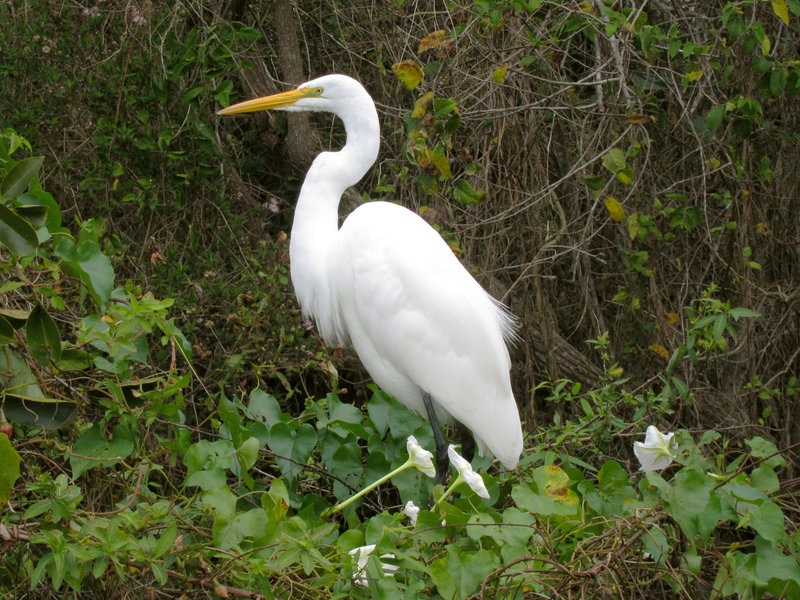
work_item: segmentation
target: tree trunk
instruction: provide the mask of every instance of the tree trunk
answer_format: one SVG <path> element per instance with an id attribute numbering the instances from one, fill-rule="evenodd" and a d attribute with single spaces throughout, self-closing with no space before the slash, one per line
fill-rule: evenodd
<path id="1" fill-rule="evenodd" d="M 278 61 L 285 82 L 290 85 L 297 85 L 306 81 L 307 77 L 304 73 L 301 59 L 301 50 L 297 34 L 297 26 L 290 0 L 273 0 L 273 15 L 278 47 Z M 303 169 L 307 168 L 321 149 L 321 143 L 317 135 L 310 126 L 307 113 L 287 113 L 288 124 L 286 140 L 286 149 L 289 161 Z"/>

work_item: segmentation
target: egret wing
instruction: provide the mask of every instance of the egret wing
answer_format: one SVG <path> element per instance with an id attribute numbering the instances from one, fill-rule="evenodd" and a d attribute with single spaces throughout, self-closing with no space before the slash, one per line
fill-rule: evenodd
<path id="1" fill-rule="evenodd" d="M 367 369 L 378 384 L 412 409 L 423 414 L 420 390 L 428 392 L 443 412 L 470 427 L 480 445 L 485 445 L 506 464 L 516 464 L 522 445 L 521 426 L 509 379 L 510 360 L 503 336 L 506 315 L 463 267 L 440 236 L 417 215 L 397 205 L 382 202 L 362 205 L 347 218 L 340 231 L 338 248 L 330 267 L 336 280 L 339 307 L 354 346 Z"/>

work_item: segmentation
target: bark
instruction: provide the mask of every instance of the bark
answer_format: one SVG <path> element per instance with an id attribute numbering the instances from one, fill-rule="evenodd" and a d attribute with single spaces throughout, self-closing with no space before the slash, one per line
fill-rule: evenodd
<path id="1" fill-rule="evenodd" d="M 308 79 L 303 69 L 301 57 L 301 49 L 297 34 L 297 25 L 292 5 L 290 0 L 273 0 L 273 15 L 275 28 L 277 36 L 278 60 L 285 83 L 292 86 L 302 83 Z M 322 146 L 318 136 L 310 126 L 307 113 L 287 113 L 288 126 L 286 140 L 286 150 L 289 162 L 305 170 L 320 151 Z"/>

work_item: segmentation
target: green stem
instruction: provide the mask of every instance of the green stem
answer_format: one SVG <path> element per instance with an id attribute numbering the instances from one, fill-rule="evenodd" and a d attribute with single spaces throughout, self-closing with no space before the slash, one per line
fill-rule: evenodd
<path id="1" fill-rule="evenodd" d="M 333 514 L 344 509 L 353 502 L 406 469 L 415 465 L 413 460 L 410 456 L 409 459 L 402 465 L 393 471 L 382 477 L 360 491 L 348 499 L 338 504 L 334 507 L 325 512 L 322 516 L 325 517 Z"/>
<path id="2" fill-rule="evenodd" d="M 434 506 L 434 510 L 438 508 L 441 503 L 452 494 L 455 488 L 459 485 L 465 482 L 459 471 L 458 476 L 450 486 L 437 501 Z"/>

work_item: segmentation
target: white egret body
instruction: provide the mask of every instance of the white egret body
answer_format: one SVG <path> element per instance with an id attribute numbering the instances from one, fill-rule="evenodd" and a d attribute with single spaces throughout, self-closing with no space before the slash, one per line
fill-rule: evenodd
<path id="1" fill-rule="evenodd" d="M 516 467 L 523 447 L 521 424 L 510 382 L 510 360 L 506 343 L 513 334 L 513 322 L 505 309 L 481 288 L 434 229 L 412 211 L 387 201 L 361 204 L 338 228 L 338 206 L 343 191 L 360 180 L 377 159 L 380 137 L 378 117 L 373 101 L 361 84 L 345 75 L 327 75 L 308 82 L 291 91 L 238 104 L 220 111 L 220 115 L 268 109 L 332 112 L 344 122 L 347 144 L 338 152 L 322 152 L 312 163 L 302 186 L 295 211 L 290 244 L 291 278 L 304 316 L 313 318 L 326 343 L 346 344 L 349 339 L 374 382 L 413 411 L 433 421 L 440 471 L 447 452 L 437 422 L 455 421 L 471 429 L 482 455 L 487 447 L 508 469 Z"/>

